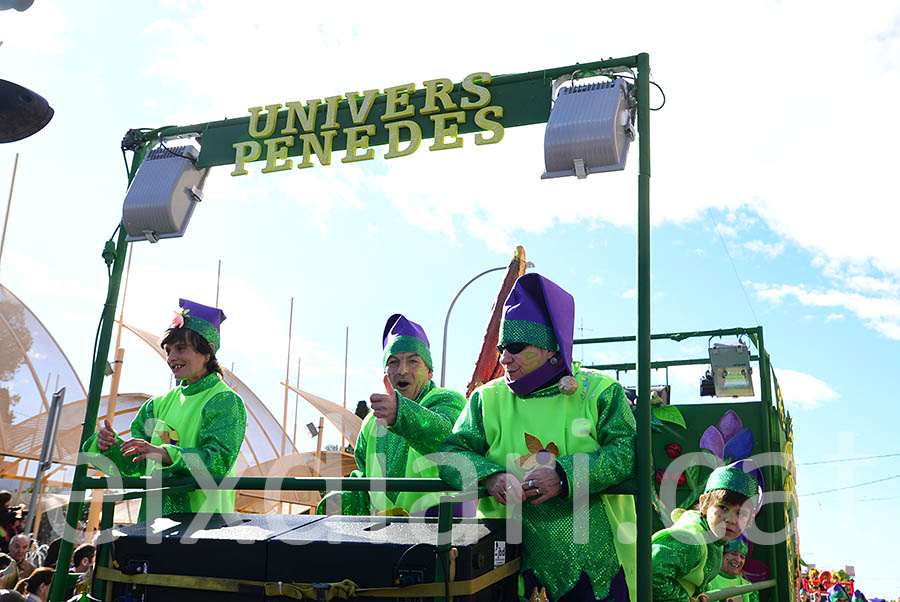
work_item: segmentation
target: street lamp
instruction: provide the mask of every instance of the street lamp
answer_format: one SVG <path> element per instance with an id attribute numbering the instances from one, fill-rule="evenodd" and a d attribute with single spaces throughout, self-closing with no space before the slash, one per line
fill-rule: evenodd
<path id="1" fill-rule="evenodd" d="M 440 387 L 444 387 L 445 383 L 447 345 L 447 337 L 449 320 L 450 314 L 457 300 L 464 290 L 477 279 L 489 273 L 508 269 L 507 265 L 486 270 L 476 275 L 463 285 L 456 294 L 451 303 L 446 314 L 443 332 Z M 536 266 L 531 262 L 526 262 L 526 268 L 533 268 Z"/>

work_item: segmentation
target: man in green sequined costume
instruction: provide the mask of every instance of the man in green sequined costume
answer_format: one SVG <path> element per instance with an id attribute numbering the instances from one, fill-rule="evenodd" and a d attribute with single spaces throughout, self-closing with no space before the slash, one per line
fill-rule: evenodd
<path id="1" fill-rule="evenodd" d="M 740 586 L 749 585 L 749 581 L 743 577 L 742 572 L 748 552 L 748 545 L 741 536 L 726 543 L 723 549 L 723 559 L 720 573 L 711 582 L 708 587 L 709 591 Z M 725 602 L 759 602 L 758 592 L 754 591 L 746 594 L 728 597 Z"/>
<path id="2" fill-rule="evenodd" d="M 234 475 L 234 465 L 243 442 L 246 426 L 246 410 L 242 399 L 221 380 L 221 368 L 215 357 L 220 341 L 219 327 L 226 315 L 219 309 L 180 298 L 181 307 L 161 343 L 178 386 L 164 396 L 153 398 L 143 404 L 131 425 L 131 440 L 125 441 L 115 432 L 108 420 L 82 447 L 92 464 L 108 473 L 116 468 L 123 478 L 159 474 L 166 476 L 224 477 Z M 161 515 L 184 512 L 200 513 L 234 512 L 235 490 L 196 490 L 188 492 L 164 492 L 161 501 Z M 141 505 L 139 520 L 147 519 L 147 499 Z"/>
<path id="3" fill-rule="evenodd" d="M 724 545 L 741 535 L 748 523 L 759 495 L 757 481 L 735 464 L 718 468 L 711 473 L 700 501 L 699 510 L 678 511 L 673 525 L 654 534 L 652 540 L 653 584 L 653 600 L 660 602 L 670 601 L 685 602 L 696 599 L 710 589 L 709 584 L 721 570 Z"/>
<path id="4" fill-rule="evenodd" d="M 438 470 L 435 464 L 423 456 L 436 452 L 438 444 L 446 438 L 465 403 L 465 397 L 454 391 L 436 387 L 432 379 L 433 367 L 428 340 L 423 328 L 400 314 L 394 314 L 388 319 L 383 332 L 383 361 L 385 393 L 375 393 L 370 396 L 372 411 L 363 421 L 354 452 L 358 467 L 350 477 L 379 477 L 437 478 Z M 332 492 L 320 502 L 316 512 L 352 515 L 386 514 L 401 515 L 435 515 L 441 493 L 390 492 L 386 491 Z"/>
<path id="5" fill-rule="evenodd" d="M 528 601 L 581 602 L 633 600 L 636 557 L 634 543 L 634 504 L 632 496 L 605 495 L 600 492 L 633 476 L 635 422 L 620 384 L 602 373 L 581 369 L 572 359 L 574 324 L 574 298 L 554 283 L 533 272 L 518 278 L 504 305 L 498 349 L 506 377 L 489 382 L 474 391 L 452 434 L 440 448 L 448 455 L 442 462 L 440 475 L 449 483 L 469 491 L 475 487 L 468 470 L 491 495 L 479 501 L 479 513 L 486 517 L 522 516 L 522 563 L 519 595 Z M 462 465 L 461 472 L 452 465 Z"/>

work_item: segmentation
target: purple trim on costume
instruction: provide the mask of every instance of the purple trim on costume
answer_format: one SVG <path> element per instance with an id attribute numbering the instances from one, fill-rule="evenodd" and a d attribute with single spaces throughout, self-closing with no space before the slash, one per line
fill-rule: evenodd
<path id="1" fill-rule="evenodd" d="M 504 305 L 504 319 L 526 320 L 550 326 L 556 336 L 561 356 L 561 362 L 566 368 L 566 372 L 570 374 L 573 352 L 575 304 L 573 296 L 553 282 L 537 273 L 528 273 L 518 278 Z"/>
<path id="2" fill-rule="evenodd" d="M 596 598 L 590 578 L 584 570 L 580 577 L 573 587 L 559 598 L 558 602 L 629 602 L 630 598 L 625 577 L 624 569 L 621 567 L 613 579 L 607 596 L 601 600 Z M 522 577 L 526 596 L 530 596 L 532 591 L 536 588 L 540 590 L 544 587 L 534 574 L 533 570 L 529 569 L 522 573 Z"/>
<path id="3" fill-rule="evenodd" d="M 383 349 L 387 348 L 390 341 L 400 336 L 410 336 L 418 339 L 424 342 L 427 347 L 430 347 L 428 339 L 423 328 L 418 324 L 409 320 L 401 314 L 397 313 L 389 317 L 385 325 L 383 332 Z"/>
<path id="4" fill-rule="evenodd" d="M 556 377 L 562 374 L 570 373 L 570 368 L 561 361 L 554 366 L 549 361 L 527 375 L 513 381 L 508 380 L 508 376 L 505 377 L 507 386 L 512 390 L 515 395 L 520 396 L 528 395 L 549 383 Z"/>

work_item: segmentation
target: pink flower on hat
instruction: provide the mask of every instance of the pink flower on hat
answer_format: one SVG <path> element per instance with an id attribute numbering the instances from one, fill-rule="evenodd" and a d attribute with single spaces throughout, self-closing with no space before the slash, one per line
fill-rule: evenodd
<path id="1" fill-rule="evenodd" d="M 179 311 L 174 311 L 175 316 L 174 317 L 171 324 L 171 327 L 176 328 L 180 328 L 184 326 L 184 318 L 188 311 L 189 310 L 183 310 Z"/>

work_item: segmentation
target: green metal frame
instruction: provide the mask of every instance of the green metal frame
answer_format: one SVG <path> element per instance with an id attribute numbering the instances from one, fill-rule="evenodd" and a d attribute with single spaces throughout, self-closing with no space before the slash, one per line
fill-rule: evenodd
<path id="1" fill-rule="evenodd" d="M 750 356 L 751 362 L 757 362 L 760 379 L 760 422 L 762 430 L 760 440 L 763 453 L 768 454 L 773 451 L 773 444 L 777 445 L 777 452 L 783 446 L 785 435 L 784 428 L 779 419 L 780 408 L 776 405 L 773 396 L 772 370 L 769 353 L 765 349 L 763 326 L 651 334 L 648 339 L 680 342 L 692 338 L 708 338 L 746 335 L 756 348 L 757 353 Z M 791 553 L 786 544 L 768 545 L 768 563 L 771 579 L 758 589 L 774 588 L 773 599 L 784 601 L 793 600 L 792 576 L 784 573 L 788 564 L 787 555 Z M 767 503 L 763 508 L 765 521 L 776 532 L 786 526 L 783 512 L 776 512 L 777 503 Z M 662 360 L 650 362 L 649 368 L 658 369 L 676 366 L 709 364 L 709 357 L 701 358 Z M 604 344 L 629 342 L 637 339 L 633 335 L 575 339 L 573 344 Z M 767 465 L 761 468 L 766 484 L 779 484 L 783 482 L 782 467 L 775 465 Z M 635 369 L 636 363 L 610 363 L 583 366 L 590 369 L 605 370 L 630 371 Z M 650 518 L 638 516 L 638 542 L 649 539 Z M 638 361 L 638 391 L 647 390 L 650 386 L 648 373 L 646 384 L 641 384 L 642 371 Z M 648 443 L 646 449 L 640 441 L 637 449 L 643 450 L 648 461 L 652 460 L 652 453 Z M 643 400 L 639 399 L 637 410 L 639 438 L 643 417 L 640 416 Z M 651 488 L 650 470 L 636 473 L 649 475 L 644 480 L 647 489 Z M 638 492 L 642 485 L 638 481 Z"/>
<path id="2" fill-rule="evenodd" d="M 585 76 L 610 74 L 637 69 L 636 88 L 639 152 L 637 262 L 637 353 L 639 396 L 637 416 L 637 483 L 636 506 L 639 537 L 637 548 L 637 597 L 640 602 L 651 602 L 651 566 L 649 529 L 651 524 L 650 464 L 650 212 L 649 199 L 650 157 L 649 54 L 642 53 L 637 55 L 518 74 L 493 76 L 490 86 L 493 104 L 504 106 L 504 117 L 500 120 L 504 128 L 547 122 L 550 113 L 552 85 L 555 79 L 578 72 Z M 171 126 L 148 130 L 129 130 L 125 139 L 135 151 L 128 179 L 130 184 L 146 153 L 158 139 L 195 135 L 203 139 L 198 165 L 202 167 L 231 164 L 235 161 L 233 143 L 247 139 L 248 116 L 180 127 Z M 127 247 L 124 228 L 119 226 L 106 300 L 99 327 L 99 338 L 95 349 L 81 442 L 85 442 L 93 433 L 98 415 L 100 398 Z M 102 488 L 106 480 L 87 477 L 87 464 L 79 463 L 76 467 L 66 519 L 67 529 L 75 530 L 84 506 L 85 490 Z M 54 575 L 48 600 L 60 602 L 64 595 L 65 573 Z M 73 540 L 63 536 L 57 566 L 69 566 L 73 551 Z M 388 143 L 385 131 L 376 124 L 376 135 L 370 139 L 370 146 Z M 251 480 L 238 480 L 242 489 L 266 489 L 265 478 L 258 483 Z M 434 136 L 431 119 L 421 119 L 423 139 Z M 420 91 L 410 96 L 410 104 L 420 107 L 425 95 Z M 475 131 L 474 124 L 467 120 L 459 125 L 459 133 Z M 333 150 L 341 150 L 347 141 L 340 133 L 334 140 Z M 338 110 L 338 117 L 349 123 L 346 100 Z M 385 102 L 383 94 L 377 99 L 370 118 L 373 123 L 379 104 Z M 102 524 L 110 525 L 112 517 L 105 509 Z M 404 480 L 403 487 L 415 487 L 411 480 Z M 104 558 L 108 553 L 105 549 L 97 559 Z M 290 152 L 296 154 L 300 149 L 293 146 Z M 360 488 L 368 489 L 368 484 L 359 483 Z"/>

